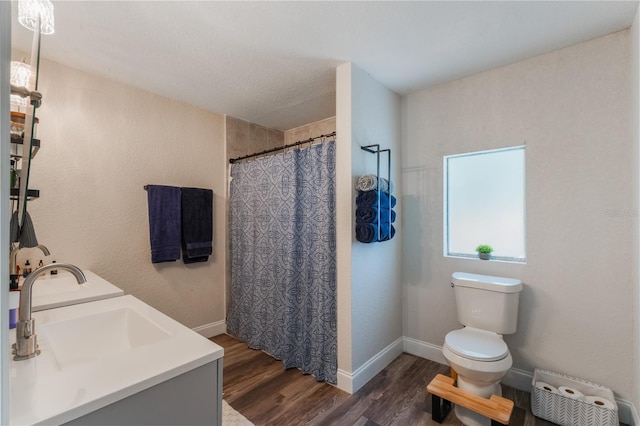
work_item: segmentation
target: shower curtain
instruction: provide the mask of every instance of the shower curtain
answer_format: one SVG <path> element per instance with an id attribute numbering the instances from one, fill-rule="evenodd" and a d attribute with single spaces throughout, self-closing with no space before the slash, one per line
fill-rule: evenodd
<path id="1" fill-rule="evenodd" d="M 298 367 L 306 374 L 314 374 L 317 380 L 336 384 L 337 372 L 335 191 L 335 141 L 231 165 L 230 203 L 231 297 L 226 329 L 230 334 L 248 343 L 251 348 L 260 349 L 283 361 L 285 368 Z"/>

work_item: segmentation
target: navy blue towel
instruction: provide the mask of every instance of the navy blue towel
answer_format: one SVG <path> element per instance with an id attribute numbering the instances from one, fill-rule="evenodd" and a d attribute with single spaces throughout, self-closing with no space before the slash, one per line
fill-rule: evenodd
<path id="1" fill-rule="evenodd" d="M 356 198 L 356 203 L 358 207 L 371 207 L 378 206 L 381 208 L 391 208 L 395 207 L 396 203 L 396 198 L 392 195 L 390 195 L 384 192 L 380 192 L 380 203 L 378 204 L 378 191 L 358 191 L 358 194 Z"/>
<path id="2" fill-rule="evenodd" d="M 356 223 L 356 238 L 359 242 L 366 243 L 370 243 L 383 241 L 387 241 L 395 236 L 395 227 L 387 223 L 381 223 L 378 229 L 378 224 L 372 223 Z"/>
<path id="3" fill-rule="evenodd" d="M 359 223 L 365 222 L 370 223 L 377 223 L 378 217 L 377 218 L 378 209 L 375 207 L 358 207 L 356 210 L 356 222 Z M 381 209 L 380 214 L 380 218 L 381 222 L 389 222 L 389 209 Z M 395 222 L 396 216 L 395 210 L 391 209 L 391 223 Z"/>
<path id="4" fill-rule="evenodd" d="M 356 238 L 359 242 L 366 243 L 370 243 L 378 241 L 378 229 L 377 224 L 365 223 L 356 223 Z"/>
<path id="5" fill-rule="evenodd" d="M 175 261 L 180 258 L 181 224 L 181 192 L 180 188 L 168 186 L 154 185 L 147 185 L 150 239 L 152 263 L 158 263 L 171 261 Z"/>
<path id="6" fill-rule="evenodd" d="M 182 188 L 182 236 L 183 260 L 185 264 L 200 262 L 205 262 L 212 253 L 213 241 L 213 191 L 208 189 L 192 188 Z"/>

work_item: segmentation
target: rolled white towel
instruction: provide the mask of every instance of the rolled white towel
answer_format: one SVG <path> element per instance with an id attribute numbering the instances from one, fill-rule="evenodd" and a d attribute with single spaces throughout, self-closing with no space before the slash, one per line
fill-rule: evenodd
<path id="1" fill-rule="evenodd" d="M 368 174 L 360 177 L 356 184 L 356 189 L 362 191 L 366 191 L 377 190 L 380 184 L 380 190 L 386 192 L 393 192 L 393 183 L 390 184 L 388 180 L 383 178 L 378 178 L 376 175 Z"/>

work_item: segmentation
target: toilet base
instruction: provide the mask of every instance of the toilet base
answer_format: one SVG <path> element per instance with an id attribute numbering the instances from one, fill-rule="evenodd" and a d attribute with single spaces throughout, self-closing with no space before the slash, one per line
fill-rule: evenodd
<path id="1" fill-rule="evenodd" d="M 502 396 L 502 389 L 499 382 L 488 385 L 484 385 L 480 386 L 469 381 L 458 375 L 457 386 L 462 390 L 475 394 L 484 398 L 489 398 L 493 395 Z M 454 411 L 458 420 L 467 426 L 488 426 L 492 425 L 492 420 L 466 408 L 456 405 Z"/>
<path id="2" fill-rule="evenodd" d="M 471 392 L 465 391 L 454 385 L 454 378 L 447 376 L 438 373 L 427 387 L 427 391 L 432 395 L 432 420 L 438 423 L 442 423 L 445 419 L 450 411 L 452 403 L 464 407 L 471 407 L 479 413 L 491 420 L 491 426 L 509 425 L 514 406 L 514 402 L 497 395 L 492 395 L 488 398 L 484 398 Z"/>
<path id="3" fill-rule="evenodd" d="M 456 405 L 454 408 L 455 415 L 460 422 L 466 426 L 491 426 L 491 419 L 484 417 L 468 409 Z"/>

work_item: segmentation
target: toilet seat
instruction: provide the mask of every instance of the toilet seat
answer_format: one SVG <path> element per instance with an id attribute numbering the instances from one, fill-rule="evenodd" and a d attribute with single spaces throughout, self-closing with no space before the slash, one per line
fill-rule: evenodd
<path id="1" fill-rule="evenodd" d="M 509 353 L 507 345 L 499 335 L 493 332 L 469 327 L 449 332 L 445 338 L 445 346 L 454 353 L 460 357 L 475 361 L 486 362 L 498 361 L 504 359 Z"/>

